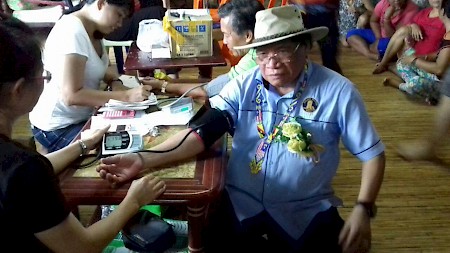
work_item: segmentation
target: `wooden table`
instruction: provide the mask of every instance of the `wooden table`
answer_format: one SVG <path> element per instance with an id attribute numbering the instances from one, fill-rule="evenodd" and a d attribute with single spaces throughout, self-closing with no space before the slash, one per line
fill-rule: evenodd
<path id="1" fill-rule="evenodd" d="M 224 184 L 224 176 L 227 160 L 227 146 L 226 135 L 216 142 L 214 146 L 208 150 L 197 156 L 194 178 L 164 179 L 166 183 L 166 192 L 151 204 L 176 205 L 183 205 L 187 207 L 189 250 L 191 252 L 203 252 L 203 245 L 201 235 L 209 205 L 219 194 L 223 188 Z M 112 189 L 106 181 L 99 178 L 73 177 L 76 167 L 75 166 L 64 171 L 60 176 L 60 185 L 63 193 L 69 205 L 74 209 L 81 205 L 115 205 L 120 203 L 125 196 L 130 185 L 129 183 L 124 185 L 117 189 Z"/>
<path id="2" fill-rule="evenodd" d="M 208 57 L 180 58 L 152 58 L 151 53 L 143 52 L 137 47 L 136 42 L 133 42 L 128 53 L 125 63 L 124 68 L 125 71 L 151 71 L 155 69 L 176 69 L 183 68 L 202 67 L 226 66 L 227 62 L 221 53 L 220 47 L 217 41 L 213 39 L 213 55 Z"/>

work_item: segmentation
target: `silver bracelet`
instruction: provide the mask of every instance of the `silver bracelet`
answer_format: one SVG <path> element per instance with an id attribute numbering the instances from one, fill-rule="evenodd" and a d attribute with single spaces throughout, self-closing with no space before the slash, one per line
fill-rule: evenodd
<path id="1" fill-rule="evenodd" d="M 78 144 L 79 144 L 81 149 L 81 153 L 80 156 L 87 154 L 88 150 L 87 146 L 86 145 L 83 141 L 79 139 L 78 141 L 77 139 Z"/>

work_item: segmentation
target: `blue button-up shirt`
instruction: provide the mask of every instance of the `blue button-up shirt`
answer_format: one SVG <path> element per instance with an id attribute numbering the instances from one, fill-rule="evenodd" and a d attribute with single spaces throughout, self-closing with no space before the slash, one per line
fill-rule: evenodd
<path id="1" fill-rule="evenodd" d="M 296 117 L 304 129 L 312 134 L 312 143 L 322 145 L 324 149 L 319 156 L 320 161 L 315 164 L 314 159 L 289 152 L 285 143 L 273 141 L 267 152 L 261 171 L 257 174 L 252 174 L 249 165 L 254 156 L 259 143 L 264 140 L 259 138 L 257 130 L 255 94 L 257 82 L 262 82 L 261 72 L 257 67 L 248 74 L 239 77 L 229 83 L 219 95 L 209 99 L 212 107 L 227 111 L 234 120 L 234 133 L 231 153 L 226 178 L 226 187 L 238 218 L 242 220 L 256 215 L 265 209 L 295 240 L 299 238 L 315 215 L 337 204 L 332 187 L 332 180 L 336 173 L 340 157 L 339 146 L 341 139 L 346 149 L 363 162 L 370 160 L 384 151 L 384 146 L 370 120 L 360 95 L 352 83 L 344 77 L 320 65 L 309 63 L 307 85 L 290 117 Z M 295 96 L 302 80 L 302 75 L 298 81 L 296 90 L 283 96 L 275 92 L 270 85 L 262 91 L 263 100 L 262 105 L 264 130 L 269 133 L 282 119 Z"/>

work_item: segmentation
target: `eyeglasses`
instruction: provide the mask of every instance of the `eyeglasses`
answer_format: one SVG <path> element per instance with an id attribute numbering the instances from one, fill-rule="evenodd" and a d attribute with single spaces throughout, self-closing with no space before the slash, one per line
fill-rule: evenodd
<path id="1" fill-rule="evenodd" d="M 39 79 L 48 82 L 52 79 L 52 75 L 49 71 L 45 70 L 43 71 L 43 75 L 39 77 L 35 77 L 31 79 Z"/>
<path id="2" fill-rule="evenodd" d="M 257 52 L 254 56 L 254 60 L 255 60 L 262 64 L 267 64 L 269 63 L 271 59 L 275 59 L 279 62 L 284 63 L 288 63 L 290 62 L 293 55 L 298 49 L 300 45 L 301 44 L 297 44 L 293 51 L 287 48 L 283 48 L 279 50 L 271 55 L 267 52 L 261 51 L 262 52 Z"/>

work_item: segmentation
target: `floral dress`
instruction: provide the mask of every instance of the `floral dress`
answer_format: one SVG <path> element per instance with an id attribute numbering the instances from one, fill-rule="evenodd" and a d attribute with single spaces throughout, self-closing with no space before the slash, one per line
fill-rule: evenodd
<path id="1" fill-rule="evenodd" d="M 428 103 L 433 105 L 437 103 L 439 99 L 440 95 L 440 90 L 442 83 L 438 76 L 435 75 L 419 68 L 414 65 L 408 64 L 403 64 L 399 58 L 396 65 L 398 71 L 402 78 L 405 82 L 400 84 L 399 89 L 414 97 L 419 97 L 423 99 Z M 445 35 L 442 41 L 440 50 L 450 47 L 450 36 L 446 37 Z"/>
<path id="2" fill-rule="evenodd" d="M 356 28 L 357 21 L 359 17 L 363 12 L 364 8 L 362 1 L 363 0 L 341 0 L 339 4 L 339 16 L 338 21 L 339 33 L 341 38 L 345 38 L 348 31 Z M 351 9 L 353 9 L 357 11 L 355 12 L 351 11 Z"/>

